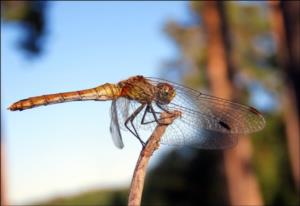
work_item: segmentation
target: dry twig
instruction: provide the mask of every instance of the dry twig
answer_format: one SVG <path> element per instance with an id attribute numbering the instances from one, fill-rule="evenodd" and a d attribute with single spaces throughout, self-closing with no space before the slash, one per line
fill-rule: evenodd
<path id="1" fill-rule="evenodd" d="M 162 120 L 161 124 L 157 125 L 154 131 L 148 140 L 145 146 L 140 153 L 140 155 L 135 168 L 132 181 L 131 184 L 129 196 L 128 201 L 128 206 L 139 206 L 141 202 L 142 192 L 143 190 L 145 174 L 148 162 L 153 153 L 156 149 L 158 149 L 160 142 L 160 140 L 166 129 L 177 117 L 181 115 L 180 111 L 175 111 L 170 113 L 162 112 L 160 116 Z"/>

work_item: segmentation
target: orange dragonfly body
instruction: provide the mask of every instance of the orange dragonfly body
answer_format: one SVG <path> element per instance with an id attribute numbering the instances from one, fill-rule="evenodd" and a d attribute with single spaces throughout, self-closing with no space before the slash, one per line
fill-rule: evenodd
<path id="1" fill-rule="evenodd" d="M 163 111 L 168 112 L 175 109 L 181 113 L 181 117 L 176 119 L 168 128 L 161 141 L 164 144 L 183 146 L 185 145 L 199 148 L 210 149 L 222 149 L 230 147 L 236 144 L 238 135 L 255 132 L 263 128 L 265 124 L 263 116 L 254 108 L 205 94 L 179 84 L 156 78 L 148 78 L 141 76 L 134 76 L 115 84 L 107 83 L 94 88 L 82 90 L 37 96 L 21 100 L 12 104 L 8 109 L 12 111 L 29 109 L 40 106 L 73 101 L 82 101 L 89 100 L 102 101 L 111 100 L 111 122 L 110 129 L 115 145 L 119 148 L 123 148 L 123 144 L 121 130 L 126 130 L 131 132 L 144 146 L 144 142 L 140 137 L 138 132 L 142 129 L 153 129 L 160 121 L 159 113 Z"/>
<path id="2" fill-rule="evenodd" d="M 41 106 L 45 106 L 51 104 L 61 103 L 65 102 L 76 101 L 92 100 L 99 101 L 112 100 L 116 99 L 120 97 L 124 97 L 137 100 L 144 102 L 146 98 L 138 98 L 142 95 L 138 95 L 141 91 L 145 91 L 145 89 L 142 90 L 138 88 L 149 88 L 146 90 L 153 90 L 154 86 L 149 83 L 141 76 L 137 76 L 129 79 L 116 84 L 107 83 L 94 88 L 76 91 L 59 93 L 43 95 L 29 98 L 21 100 L 11 105 L 8 109 L 12 111 L 30 109 L 34 107 Z M 152 94 L 148 93 L 145 97 L 149 97 L 153 95 L 153 91 Z"/>

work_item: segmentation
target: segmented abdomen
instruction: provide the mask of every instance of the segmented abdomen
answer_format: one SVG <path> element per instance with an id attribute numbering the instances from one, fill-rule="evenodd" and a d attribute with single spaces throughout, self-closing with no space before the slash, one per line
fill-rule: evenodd
<path id="1" fill-rule="evenodd" d="M 43 95 L 29 98 L 21 100 L 12 104 L 8 109 L 12 111 L 20 110 L 20 111 L 31 108 L 40 106 L 45 105 L 60 103 L 74 101 L 78 101 L 93 100 L 100 101 L 111 100 L 115 99 L 119 97 L 121 93 L 121 89 L 118 85 L 112 84 L 106 83 L 106 84 L 93 88 L 89 89 L 70 92 L 59 93 Z"/>

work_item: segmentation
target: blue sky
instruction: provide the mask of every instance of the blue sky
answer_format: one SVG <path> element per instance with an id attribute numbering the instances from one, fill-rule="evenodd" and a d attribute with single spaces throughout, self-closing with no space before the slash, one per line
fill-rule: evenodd
<path id="1" fill-rule="evenodd" d="M 54 196 L 75 193 L 93 188 L 128 186 L 141 147 L 137 140 L 128 134 L 124 135 L 125 149 L 119 150 L 113 145 L 109 131 L 110 120 L 109 115 L 110 102 L 76 102 L 56 105 L 17 112 L 10 112 L 6 109 L 11 103 L 24 98 L 37 95 L 83 89 L 93 87 L 108 82 L 117 82 L 133 75 L 158 76 L 162 61 L 176 56 L 176 48 L 163 31 L 164 23 L 169 19 L 183 21 L 189 18 L 187 2 L 51 2 L 48 11 L 48 35 L 43 56 L 33 61 L 26 60 L 23 54 L 14 46 L 20 34 L 17 25 L 1 25 L 1 116 L 7 162 L 6 169 L 8 197 L 11 204 L 22 204 Z M 167 149 L 162 147 L 155 155 L 156 158 Z M 155 159 L 150 163 L 155 164 Z"/>

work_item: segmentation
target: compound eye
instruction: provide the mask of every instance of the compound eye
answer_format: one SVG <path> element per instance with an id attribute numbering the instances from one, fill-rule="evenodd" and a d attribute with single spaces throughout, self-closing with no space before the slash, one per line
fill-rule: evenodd
<path id="1" fill-rule="evenodd" d="M 165 90 L 163 92 L 163 96 L 168 96 L 169 95 L 169 91 Z"/>

